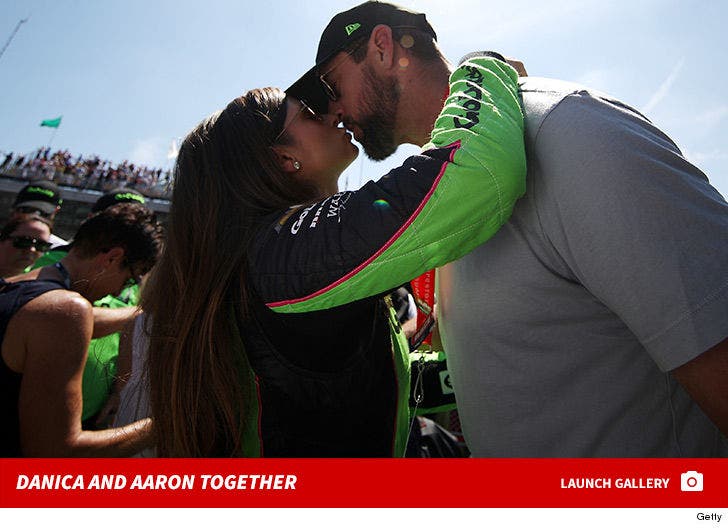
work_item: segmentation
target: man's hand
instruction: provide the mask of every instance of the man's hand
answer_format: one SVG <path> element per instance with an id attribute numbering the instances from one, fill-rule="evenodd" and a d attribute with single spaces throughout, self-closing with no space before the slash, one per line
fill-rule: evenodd
<path id="1" fill-rule="evenodd" d="M 118 391 L 114 390 L 110 395 L 106 403 L 97 416 L 95 424 L 98 429 L 103 429 L 113 427 L 120 404 L 120 394 Z"/>
<path id="2" fill-rule="evenodd" d="M 515 69 L 520 77 L 527 77 L 528 75 L 524 65 L 521 61 L 510 57 L 506 57 L 506 60 L 509 65 Z"/>
<path id="3" fill-rule="evenodd" d="M 728 439 L 728 339 L 725 340 L 708 350 L 691 361 L 672 371 L 675 378 L 685 389 L 691 397 Z"/>

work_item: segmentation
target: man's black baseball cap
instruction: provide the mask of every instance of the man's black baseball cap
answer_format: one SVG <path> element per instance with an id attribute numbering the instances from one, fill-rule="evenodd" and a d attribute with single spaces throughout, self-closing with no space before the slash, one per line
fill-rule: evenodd
<path id="1" fill-rule="evenodd" d="M 46 216 L 53 215 L 62 203 L 61 192 L 58 186 L 52 182 L 47 180 L 37 180 L 30 183 L 21 189 L 17 195 L 13 205 L 13 209 L 20 207 L 28 207 L 36 209 L 42 212 Z"/>
<path id="2" fill-rule="evenodd" d="M 133 189 L 122 187 L 113 190 L 105 194 L 98 199 L 92 207 L 91 212 L 94 213 L 105 209 L 116 204 L 133 202 L 143 204 L 145 204 L 145 197 L 140 192 Z"/>
<path id="3" fill-rule="evenodd" d="M 383 24 L 396 28 L 414 28 L 430 34 L 436 41 L 436 34 L 424 15 L 393 4 L 376 1 L 368 1 L 334 16 L 323 32 L 319 44 L 314 66 L 286 90 L 286 94 L 302 100 L 318 113 L 326 113 L 329 101 L 320 83 L 319 76 L 319 68 L 352 42 L 361 38 L 368 38 L 376 25 Z"/>

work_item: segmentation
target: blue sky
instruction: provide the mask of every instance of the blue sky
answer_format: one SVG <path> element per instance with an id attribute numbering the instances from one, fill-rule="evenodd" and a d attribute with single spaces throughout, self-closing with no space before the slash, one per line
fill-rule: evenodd
<path id="1" fill-rule="evenodd" d="M 0 46 L 5 44 L 19 20 L 28 17 L 0 60 L 0 151 L 29 152 L 49 142 L 53 130 L 39 127 L 40 120 L 64 116 L 51 147 L 68 149 L 75 154 L 96 154 L 119 163 L 124 159 L 157 167 L 168 167 L 167 152 L 173 139 L 184 136 L 197 122 L 248 89 L 261 86 L 287 86 L 312 64 L 320 32 L 335 13 L 355 5 L 358 1 L 271 1 L 259 2 L 223 0 L 187 1 L 0 0 Z M 403 0 L 398 3 L 427 13 L 445 55 L 453 62 L 475 49 L 494 49 L 523 60 L 530 74 L 572 80 L 603 90 L 642 110 L 680 146 L 687 157 L 701 168 L 724 196 L 728 196 L 728 112 L 725 23 L 728 19 L 728 2 L 688 0 L 603 1 L 583 0 L 500 2 L 477 0 Z M 377 164 L 360 157 L 343 176 L 339 187 L 354 188 L 367 179 L 377 178 L 417 149 L 403 146 L 393 158 Z"/>

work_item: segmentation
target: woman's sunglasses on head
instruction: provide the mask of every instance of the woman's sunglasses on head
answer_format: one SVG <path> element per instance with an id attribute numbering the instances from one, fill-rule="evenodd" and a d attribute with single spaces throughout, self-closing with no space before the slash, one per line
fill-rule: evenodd
<path id="1" fill-rule="evenodd" d="M 323 117 L 317 113 L 304 102 L 305 101 L 299 100 L 300 107 L 294 116 L 286 126 L 283 126 L 282 130 L 278 133 L 274 139 L 274 142 L 277 142 L 290 127 L 302 114 L 305 118 L 318 121 L 322 121 Z"/>

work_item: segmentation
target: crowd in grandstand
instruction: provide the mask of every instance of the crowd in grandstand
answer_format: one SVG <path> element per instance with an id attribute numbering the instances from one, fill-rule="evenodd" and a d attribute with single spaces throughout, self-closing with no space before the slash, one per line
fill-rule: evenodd
<path id="1" fill-rule="evenodd" d="M 119 187 L 129 187 L 140 191 L 147 196 L 157 198 L 168 198 L 168 189 L 171 177 L 170 169 L 155 168 L 133 163 L 126 160 L 118 164 L 102 159 L 97 155 L 88 156 L 71 154 L 68 150 L 59 150 L 52 152 L 49 147 L 42 147 L 29 154 L 5 153 L 0 164 L 0 172 L 5 175 L 26 180 L 43 179 L 50 180 L 62 185 L 104 191 Z"/>

